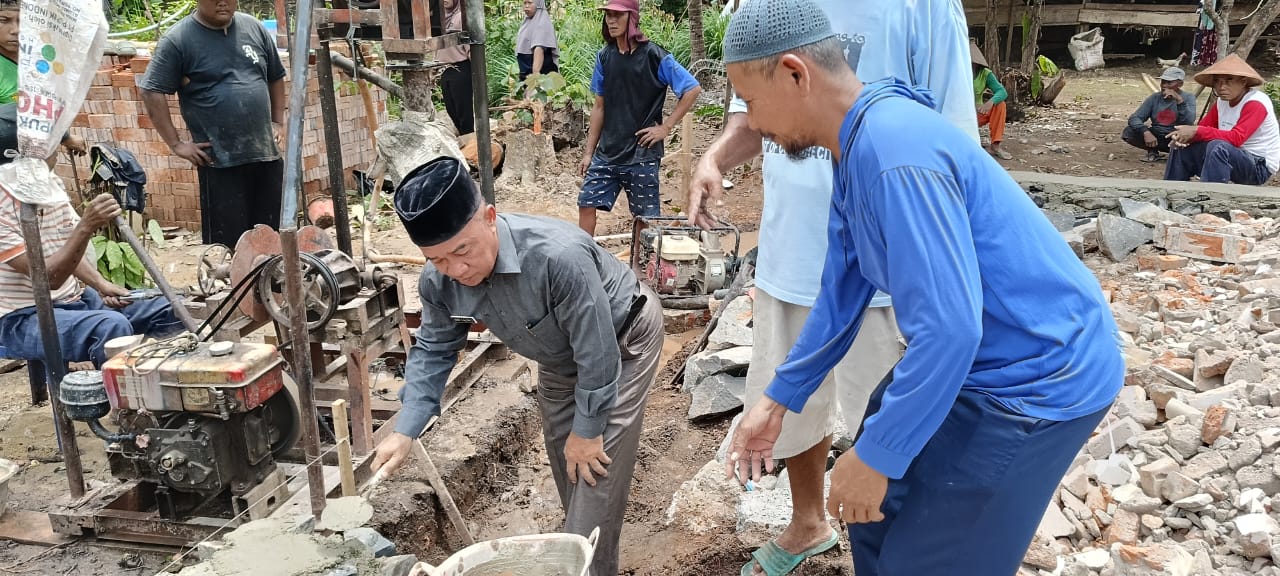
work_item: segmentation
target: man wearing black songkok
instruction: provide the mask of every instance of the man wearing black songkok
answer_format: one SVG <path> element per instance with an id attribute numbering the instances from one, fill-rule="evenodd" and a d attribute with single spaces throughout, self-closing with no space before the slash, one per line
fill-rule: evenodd
<path id="1" fill-rule="evenodd" d="M 378 446 L 372 468 L 390 473 L 398 468 L 432 416 L 437 415 L 446 380 L 466 342 L 469 323 L 482 322 L 512 350 L 539 363 L 538 400 L 543 420 L 544 439 L 566 518 L 564 531 L 586 535 L 599 526 L 601 533 L 592 564 L 592 576 L 615 576 L 618 568 L 618 545 L 649 388 L 655 377 L 664 336 L 661 309 L 657 296 L 639 282 L 629 268 L 576 226 L 560 220 L 516 214 L 497 214 L 494 207 L 484 202 L 461 162 L 445 156 L 420 166 L 405 177 L 396 192 L 395 208 L 411 238 L 428 259 L 418 286 L 422 303 L 422 323 L 408 358 L 402 408 L 393 434 Z"/>

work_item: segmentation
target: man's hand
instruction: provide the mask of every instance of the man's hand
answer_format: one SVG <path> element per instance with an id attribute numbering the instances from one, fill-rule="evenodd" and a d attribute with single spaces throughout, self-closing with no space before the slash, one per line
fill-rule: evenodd
<path id="1" fill-rule="evenodd" d="M 87 153 L 86 143 L 84 139 L 78 136 L 68 134 L 61 144 L 68 153 L 73 155 L 82 156 Z"/>
<path id="2" fill-rule="evenodd" d="M 646 147 L 651 147 L 664 141 L 671 129 L 661 124 L 659 125 L 645 128 L 637 132 L 638 140 L 639 145 Z"/>
<path id="3" fill-rule="evenodd" d="M 81 216 L 81 221 L 91 230 L 95 230 L 112 222 L 114 218 L 122 213 L 120 206 L 110 194 L 104 192 L 91 200 L 85 207 Z"/>
<path id="4" fill-rule="evenodd" d="M 570 483 L 576 484 L 580 477 L 590 486 L 596 486 L 595 474 L 601 477 L 608 477 L 607 467 L 612 461 L 603 448 L 603 436 L 598 436 L 592 439 L 584 439 L 571 431 L 565 443 L 564 454 Z"/>
<path id="5" fill-rule="evenodd" d="M 1191 144 L 1197 132 L 1197 127 L 1189 125 L 1181 125 L 1175 127 L 1174 131 L 1170 133 L 1170 139 L 1183 146 Z"/>
<path id="6" fill-rule="evenodd" d="M 1180 104 L 1183 100 L 1179 90 L 1169 89 L 1162 89 L 1162 98 L 1168 100 L 1174 100 Z"/>
<path id="7" fill-rule="evenodd" d="M 828 513 L 847 524 L 878 522 L 885 518 L 880 509 L 887 492 L 888 478 L 864 463 L 858 456 L 854 449 L 845 452 L 836 462 L 831 474 L 831 486 L 827 506 Z"/>
<path id="8" fill-rule="evenodd" d="M 285 128 L 283 124 L 278 122 L 273 121 L 271 124 L 273 140 L 277 147 L 281 146 L 285 140 L 286 134 Z"/>
<path id="9" fill-rule="evenodd" d="M 723 175 L 713 158 L 704 155 L 695 166 L 690 182 L 686 207 L 689 222 L 692 225 L 708 229 L 717 224 L 710 212 L 710 207 L 722 205 L 723 189 Z"/>
<path id="10" fill-rule="evenodd" d="M 194 165 L 199 167 L 208 166 L 212 161 L 208 154 L 204 151 L 212 147 L 212 143 L 206 142 L 201 143 L 181 142 L 170 149 L 174 154 L 190 162 Z"/>
<path id="11" fill-rule="evenodd" d="M 1143 136 L 1145 146 L 1150 149 L 1158 147 L 1158 140 L 1152 132 L 1148 131 L 1144 131 Z"/>
<path id="12" fill-rule="evenodd" d="M 396 472 L 405 461 L 410 452 L 412 442 L 417 441 L 406 435 L 395 432 L 379 443 L 375 450 L 374 458 L 370 466 L 372 472 L 382 472 L 383 476 L 388 476 Z"/>
<path id="13" fill-rule="evenodd" d="M 591 155 L 585 155 L 580 162 L 578 170 L 578 175 L 584 178 L 591 164 Z"/>
<path id="14" fill-rule="evenodd" d="M 129 291 L 124 288 L 111 283 L 103 279 L 102 283 L 96 288 L 105 306 L 115 309 L 122 309 L 128 306 L 129 302 L 120 299 L 129 295 Z"/>
<path id="15" fill-rule="evenodd" d="M 993 102 L 989 101 L 986 101 L 978 107 L 978 114 L 989 115 L 994 106 Z"/>
<path id="16" fill-rule="evenodd" d="M 739 423 L 730 442 L 729 455 L 725 462 L 726 477 L 733 477 L 736 468 L 738 482 L 744 484 L 748 478 L 756 482 L 760 480 L 762 463 L 767 472 L 772 472 L 775 466 L 772 454 L 773 447 L 780 433 L 786 408 L 766 396 L 762 399 L 747 412 Z"/>

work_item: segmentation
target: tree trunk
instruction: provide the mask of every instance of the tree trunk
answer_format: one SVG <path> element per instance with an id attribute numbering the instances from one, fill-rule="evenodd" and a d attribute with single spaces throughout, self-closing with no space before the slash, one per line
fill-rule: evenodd
<path id="1" fill-rule="evenodd" d="M 1211 0 L 1203 4 L 1205 12 L 1214 23 L 1218 41 L 1217 60 L 1225 58 L 1229 51 L 1230 37 L 1229 18 L 1231 10 L 1234 4 L 1234 0 L 1221 0 L 1221 4 L 1219 8 L 1215 8 L 1213 0 Z"/>
<path id="2" fill-rule="evenodd" d="M 1027 8 L 1030 16 L 1030 25 L 1024 32 L 1024 42 L 1021 60 L 1021 71 L 1029 77 L 1036 65 L 1035 61 L 1038 51 L 1038 40 L 1040 33 L 1044 0 L 1028 0 Z"/>
<path id="3" fill-rule="evenodd" d="M 689 21 L 690 39 L 691 43 L 690 64 L 707 58 L 706 53 L 704 36 L 703 15 L 703 5 L 702 0 L 688 0 L 687 7 Z"/>
<path id="4" fill-rule="evenodd" d="M 1247 59 L 1258 39 L 1262 34 L 1275 20 L 1280 14 L 1280 0 L 1270 0 L 1260 7 L 1256 13 L 1251 17 L 1247 25 L 1237 40 L 1231 51 L 1243 58 Z"/>
<path id="5" fill-rule="evenodd" d="M 983 48 L 985 56 L 988 62 L 988 67 L 995 72 L 1002 69 L 1000 59 L 998 27 L 998 0 L 987 0 L 986 4 L 987 8 L 987 12 L 985 24 L 985 35 Z M 1280 0 L 1274 0 L 1279 4 Z"/>

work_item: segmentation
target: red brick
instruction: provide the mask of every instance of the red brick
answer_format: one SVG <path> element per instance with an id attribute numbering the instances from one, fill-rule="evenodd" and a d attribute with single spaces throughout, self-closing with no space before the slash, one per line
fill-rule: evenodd
<path id="1" fill-rule="evenodd" d="M 139 127 L 146 129 L 154 130 L 155 127 L 151 119 L 148 115 L 144 114 L 137 115 L 137 122 Z"/>
<path id="2" fill-rule="evenodd" d="M 89 127 L 89 116 L 86 112 L 82 112 L 77 114 L 73 120 L 72 127 Z"/>
<path id="3" fill-rule="evenodd" d="M 143 154 L 150 156 L 167 156 L 173 153 L 169 151 L 169 145 L 163 142 L 157 141 L 144 142 L 141 149 Z"/>
<path id="4" fill-rule="evenodd" d="M 114 71 L 111 69 L 104 69 L 102 70 L 98 70 L 95 74 L 92 83 L 93 86 L 111 86 L 111 75 Z"/>
<path id="5" fill-rule="evenodd" d="M 114 87 L 131 87 L 135 86 L 134 74 L 131 72 L 116 72 L 111 75 L 111 85 Z"/>
<path id="6" fill-rule="evenodd" d="M 131 116 L 141 113 L 141 106 L 139 102 L 135 101 L 120 100 L 116 100 L 112 102 L 114 114 L 122 116 Z"/>
<path id="7" fill-rule="evenodd" d="M 114 127 L 114 119 L 112 115 L 108 114 L 90 114 L 89 119 L 89 127 L 97 129 L 108 129 Z"/>
<path id="8" fill-rule="evenodd" d="M 149 135 L 148 131 L 135 128 L 124 128 L 118 127 L 113 130 L 116 143 L 139 143 L 144 141 Z"/>
<path id="9" fill-rule="evenodd" d="M 140 100 L 137 88 L 131 85 L 127 87 L 114 87 L 115 93 L 117 99 L 132 101 L 136 101 Z"/>
<path id="10" fill-rule="evenodd" d="M 115 91 L 109 86 L 93 86 L 90 87 L 86 96 L 86 103 L 89 104 L 102 101 L 110 101 L 114 99 Z"/>

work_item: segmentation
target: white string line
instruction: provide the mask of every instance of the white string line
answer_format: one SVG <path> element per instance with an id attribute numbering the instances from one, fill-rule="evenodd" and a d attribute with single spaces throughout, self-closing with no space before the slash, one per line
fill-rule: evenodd
<path id="1" fill-rule="evenodd" d="M 249 512 L 261 502 L 275 496 L 275 491 L 283 486 L 287 487 L 290 482 L 307 472 L 310 465 L 321 460 L 328 454 L 334 451 L 343 444 L 349 444 L 349 438 L 337 442 L 331 447 L 309 462 L 299 471 L 293 475 L 286 478 L 281 485 L 276 486 L 267 494 L 245 507 L 244 511 L 234 516 L 221 526 L 216 529 L 208 536 L 195 544 L 187 551 L 156 572 L 154 576 L 163 576 L 171 567 L 180 565 L 183 560 L 191 554 L 197 551 L 200 545 L 211 540 L 241 517 Z"/>

